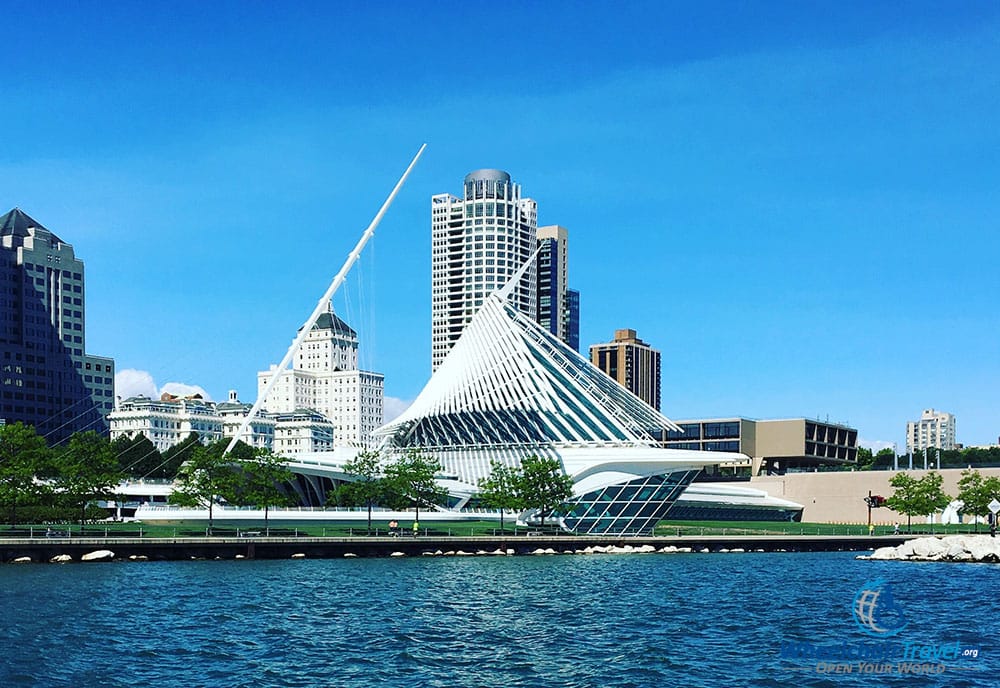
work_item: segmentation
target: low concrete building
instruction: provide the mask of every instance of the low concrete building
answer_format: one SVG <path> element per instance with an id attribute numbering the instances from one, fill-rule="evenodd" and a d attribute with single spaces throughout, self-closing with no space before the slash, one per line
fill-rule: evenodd
<path id="1" fill-rule="evenodd" d="M 811 470 L 820 466 L 849 464 L 857 462 L 857 430 L 843 425 L 802 418 L 771 420 L 755 420 L 737 417 L 724 418 L 684 420 L 677 421 L 681 431 L 667 431 L 663 445 L 669 448 L 742 453 L 749 457 L 743 462 L 720 464 L 719 473 L 783 473 L 789 470 Z"/>

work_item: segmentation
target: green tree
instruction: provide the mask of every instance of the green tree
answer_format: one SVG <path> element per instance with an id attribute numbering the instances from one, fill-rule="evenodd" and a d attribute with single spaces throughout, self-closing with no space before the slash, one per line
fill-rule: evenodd
<path id="1" fill-rule="evenodd" d="M 488 508 L 494 508 L 499 510 L 501 515 L 500 524 L 502 533 L 504 528 L 504 510 L 523 509 L 523 500 L 519 488 L 522 477 L 521 473 L 518 469 L 507 466 L 494 459 L 491 463 L 490 474 L 479 481 L 479 501 Z"/>
<path id="2" fill-rule="evenodd" d="M 228 492 L 224 495 L 229 502 L 239 506 L 255 506 L 264 509 L 265 519 L 265 532 L 269 532 L 269 508 L 274 507 L 289 506 L 294 501 L 285 488 L 285 484 L 292 479 L 293 474 L 287 467 L 283 458 L 277 455 L 270 449 L 260 448 L 255 451 L 241 441 L 236 446 L 228 457 L 237 453 L 245 455 L 245 450 L 240 450 L 240 445 L 252 450 L 249 457 L 236 460 L 232 467 L 234 471 L 232 483 L 223 486 Z"/>
<path id="3" fill-rule="evenodd" d="M 418 450 L 412 448 L 385 467 L 385 476 L 387 493 L 393 501 L 411 504 L 415 507 L 415 521 L 419 521 L 419 509 L 421 504 L 428 505 L 440 504 L 447 496 L 447 490 L 439 486 L 434 477 L 442 470 L 437 460 L 422 453 Z"/>
<path id="4" fill-rule="evenodd" d="M 198 451 L 204 446 L 201 442 L 197 432 L 191 432 L 184 440 L 163 452 L 160 464 L 141 477 L 160 479 L 172 479 L 176 477 L 181 466 L 184 462 L 191 458 L 193 452 Z"/>
<path id="5" fill-rule="evenodd" d="M 558 506 L 572 497 L 573 479 L 564 473 L 559 462 L 553 458 L 541 458 L 532 456 L 522 460 L 518 490 L 524 507 L 538 510 L 543 528 L 545 516 Z"/>
<path id="6" fill-rule="evenodd" d="M 340 488 L 340 493 L 348 502 L 367 506 L 367 519 L 368 534 L 371 535 L 372 507 L 387 491 L 386 479 L 383 474 L 381 454 L 376 450 L 366 450 L 360 452 L 353 458 L 343 464 L 343 472 L 352 478 L 349 482 L 344 483 Z"/>
<path id="7" fill-rule="evenodd" d="M 893 468 L 895 461 L 895 451 L 891 448 L 883 448 L 874 454 L 867 468 L 872 470 L 879 469 L 884 469 Z"/>
<path id="8" fill-rule="evenodd" d="M 859 446 L 857 449 L 857 454 L 856 463 L 859 469 L 866 470 L 870 468 L 874 460 L 874 453 L 868 448 Z"/>
<path id="9" fill-rule="evenodd" d="M 892 510 L 907 516 L 907 530 L 911 531 L 912 516 L 928 515 L 945 508 L 951 500 L 942 490 L 942 475 L 932 471 L 918 480 L 903 472 L 896 473 L 890 481 L 890 485 L 895 489 L 893 495 L 886 500 L 886 505 Z"/>
<path id="10" fill-rule="evenodd" d="M 218 498 L 233 494 L 238 473 L 234 468 L 234 459 L 224 454 L 228 440 L 219 440 L 207 446 L 193 447 L 189 453 L 189 457 L 178 469 L 173 489 L 168 501 L 181 506 L 197 508 L 207 506 L 209 514 L 208 532 L 212 533 L 214 513 L 213 508 Z"/>
<path id="11" fill-rule="evenodd" d="M 19 502 L 25 502 L 36 498 L 46 490 L 45 485 L 35 480 L 36 476 L 44 472 L 46 466 L 49 462 L 50 452 L 43 438 L 37 435 L 34 427 L 18 423 L 0 426 L 0 504 L 8 505 L 9 521 L 12 525 L 17 523 L 17 506 Z"/>
<path id="12" fill-rule="evenodd" d="M 962 472 L 962 476 L 958 482 L 959 492 L 957 497 L 964 503 L 963 512 L 972 515 L 975 526 L 975 531 L 978 532 L 979 521 L 977 517 L 986 517 L 991 513 L 988 506 L 991 501 L 1000 495 L 1000 479 L 995 476 L 983 477 L 977 469 L 967 469 Z"/>
<path id="13" fill-rule="evenodd" d="M 88 504 L 99 499 L 109 499 L 115 495 L 115 488 L 122 482 L 124 475 L 119 466 L 117 456 L 108 439 L 92 431 L 74 433 L 66 445 L 55 452 L 53 459 L 54 487 L 59 499 L 79 510 L 81 525 L 85 523 Z"/>
<path id="14" fill-rule="evenodd" d="M 161 469 L 163 462 L 161 454 L 153 443 L 142 433 L 137 432 L 135 436 L 120 435 L 111 444 L 118 458 L 119 465 L 127 476 L 138 478 L 153 477 Z"/>

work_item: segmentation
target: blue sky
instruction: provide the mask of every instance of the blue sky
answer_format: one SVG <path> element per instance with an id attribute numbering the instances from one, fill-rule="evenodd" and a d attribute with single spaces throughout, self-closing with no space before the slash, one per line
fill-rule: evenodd
<path id="1" fill-rule="evenodd" d="M 483 167 L 505 168 L 539 204 L 539 222 L 570 228 L 570 284 L 582 292 L 581 343 L 608 341 L 616 328 L 631 327 L 663 353 L 663 411 L 669 416 L 818 417 L 852 424 L 869 443 L 904 442 L 905 422 L 931 406 L 957 414 L 959 442 L 995 443 L 1000 432 L 1000 238 L 1000 5 L 991 2 L 446 3 L 38 3 L 0 0 L 6 31 L 0 59 L 0 213 L 17 205 L 72 244 L 87 267 L 87 349 L 115 357 L 130 386 L 199 385 L 217 400 L 236 388 L 245 401 L 256 397 L 256 372 L 276 362 L 421 142 L 429 148 L 336 302 L 337 311 L 363 335 L 362 363 L 384 373 L 393 409 L 414 398 L 430 374 L 430 195 L 459 191 L 466 172 Z"/>

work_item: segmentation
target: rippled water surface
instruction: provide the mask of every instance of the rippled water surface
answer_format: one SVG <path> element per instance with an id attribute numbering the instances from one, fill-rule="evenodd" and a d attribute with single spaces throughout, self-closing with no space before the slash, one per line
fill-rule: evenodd
<path id="1" fill-rule="evenodd" d="M 0 686 L 676 686 L 899 685 L 996 686 L 1000 669 L 996 647 L 1000 566 L 856 561 L 851 554 L 749 554 L 516 557 L 502 558 L 159 562 L 100 564 L 0 566 L 0 596 L 4 617 L 0 632 Z M 910 624 L 895 640 L 932 646 L 955 641 L 980 653 L 937 676 L 857 675 L 820 674 L 815 663 L 781 657 L 782 639 L 824 644 L 872 642 L 853 621 L 850 605 L 859 587 L 879 576 L 888 580 Z"/>

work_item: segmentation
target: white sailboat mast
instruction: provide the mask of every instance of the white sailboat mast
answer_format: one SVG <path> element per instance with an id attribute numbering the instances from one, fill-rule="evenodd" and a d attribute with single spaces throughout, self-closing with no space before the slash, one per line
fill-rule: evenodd
<path id="1" fill-rule="evenodd" d="M 340 287 L 367 242 L 374 234 L 376 228 L 408 177 L 426 148 L 426 144 L 423 144 L 349 255 L 344 264 L 318 302 L 313 312 L 305 322 L 280 363 L 272 373 L 268 384 L 260 394 L 235 435 L 227 447 L 225 453 L 229 453 L 244 434 L 260 410 L 281 375 L 285 371 L 318 318 L 326 309 L 332 297 Z"/>

